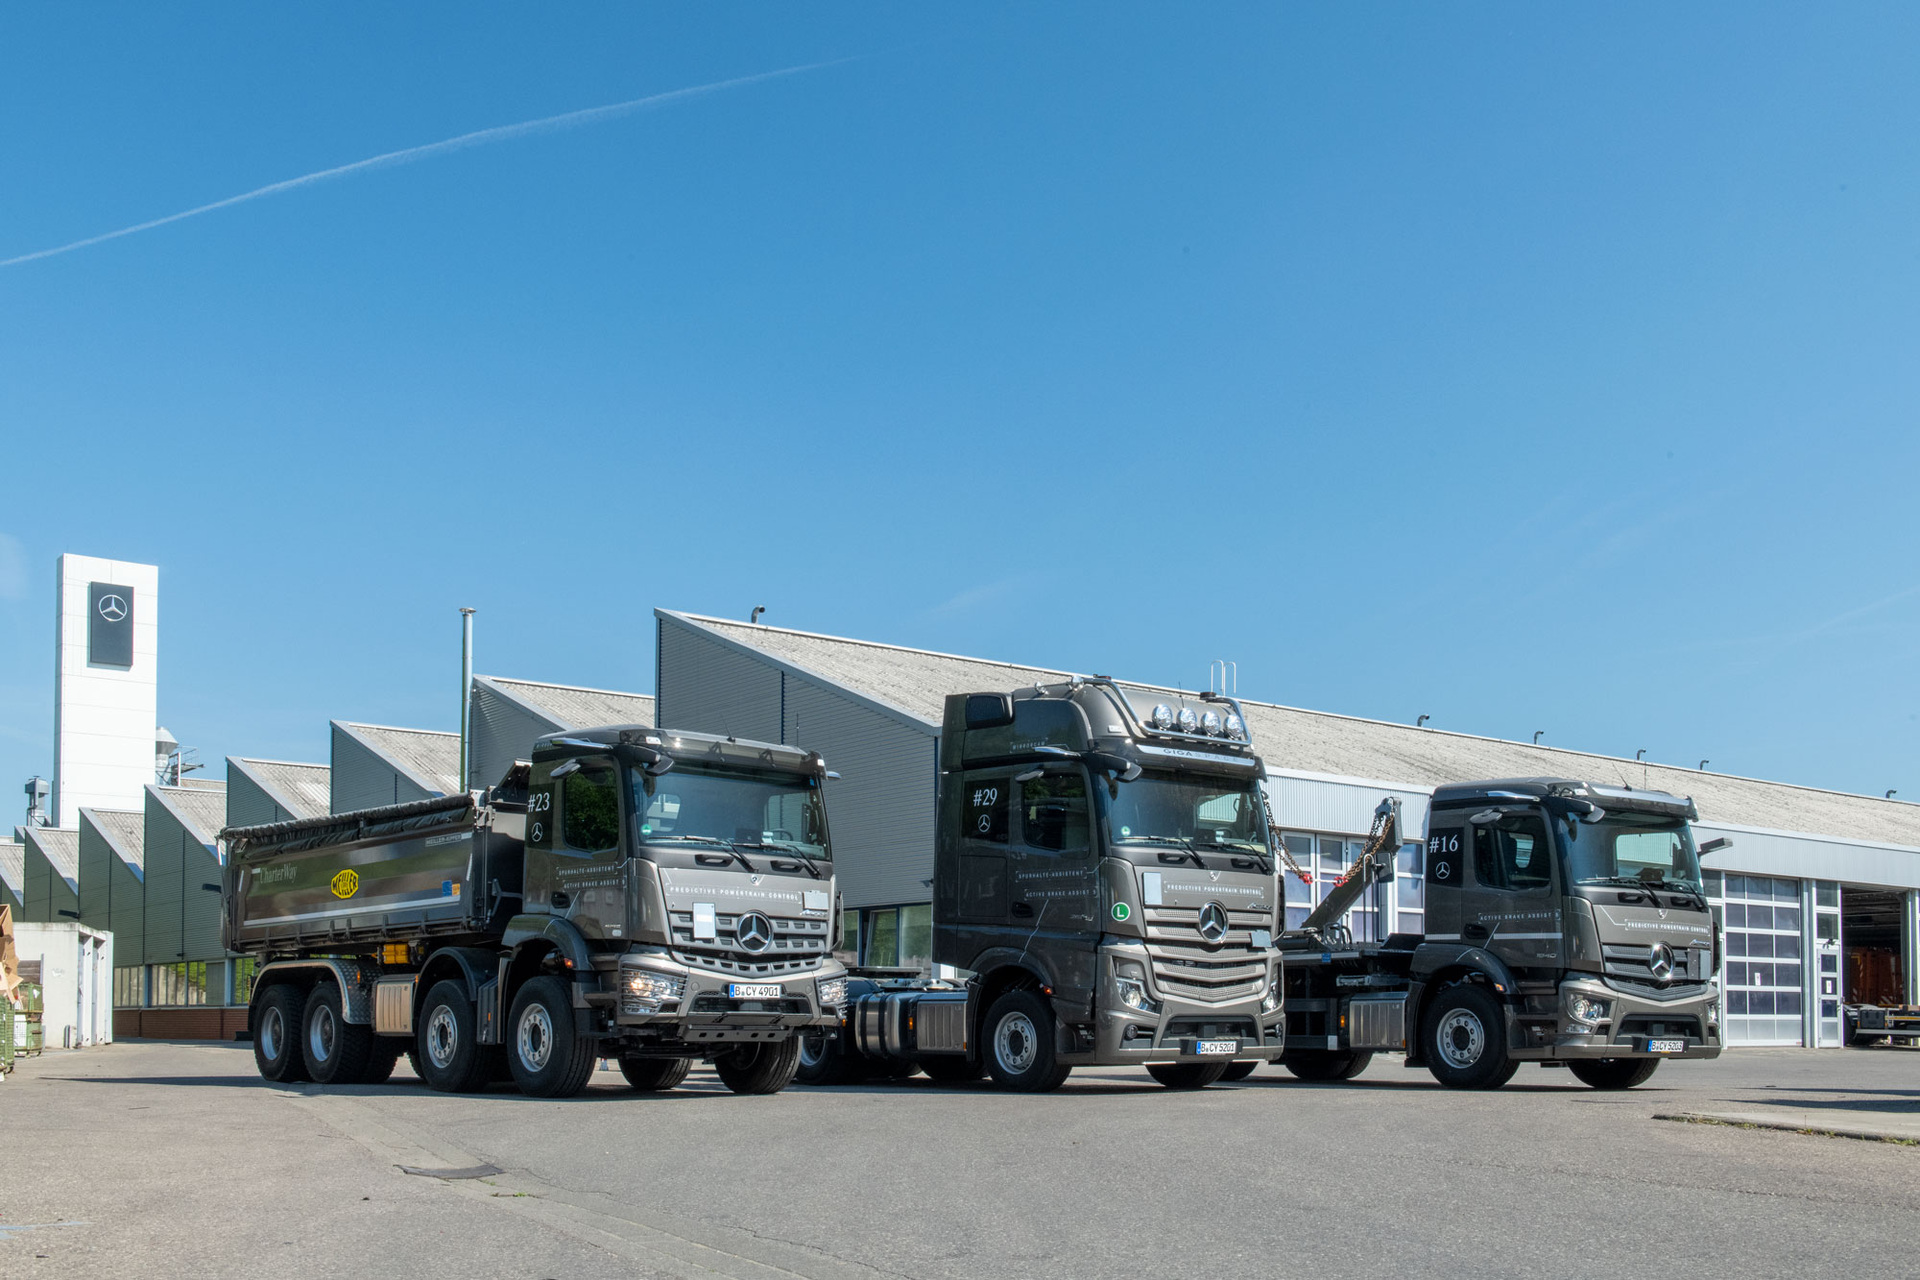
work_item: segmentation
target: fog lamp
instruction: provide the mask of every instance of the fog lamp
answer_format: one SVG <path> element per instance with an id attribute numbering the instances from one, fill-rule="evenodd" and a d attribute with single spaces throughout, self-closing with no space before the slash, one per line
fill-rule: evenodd
<path id="1" fill-rule="evenodd" d="M 1230 713 L 1225 718 L 1225 728 L 1226 736 L 1233 739 L 1244 740 L 1247 736 L 1244 722 L 1239 715 Z"/>
<path id="2" fill-rule="evenodd" d="M 845 977 L 835 977 L 821 980 L 817 984 L 817 998 L 821 1006 L 838 1006 L 846 1002 L 847 982 Z"/>
<path id="3" fill-rule="evenodd" d="M 1198 724 L 1198 718 L 1192 708 L 1182 708 L 1178 713 L 1176 719 L 1179 729 L 1183 732 L 1191 734 L 1195 731 Z"/>
<path id="4" fill-rule="evenodd" d="M 1164 731 L 1172 729 L 1175 723 L 1175 716 L 1171 707 L 1164 703 L 1155 705 L 1151 713 L 1150 722 L 1153 727 Z"/>
<path id="5" fill-rule="evenodd" d="M 1223 732 L 1223 725 L 1220 715 L 1213 711 L 1207 711 L 1200 717 L 1200 722 L 1203 732 L 1209 736 L 1221 736 Z"/>

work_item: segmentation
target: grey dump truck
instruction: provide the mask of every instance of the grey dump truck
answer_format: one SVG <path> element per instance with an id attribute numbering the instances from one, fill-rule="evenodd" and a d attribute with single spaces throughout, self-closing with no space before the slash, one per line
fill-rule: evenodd
<path id="1" fill-rule="evenodd" d="M 258 1070 L 267 1080 L 357 1083 L 385 1081 L 403 1052 L 430 1087 L 467 1092 L 509 1077 L 527 1094 L 558 1098 L 580 1092 L 600 1058 L 613 1058 L 637 1090 L 673 1088 L 696 1061 L 709 1061 L 734 1092 L 775 1093 L 793 1079 L 802 1031 L 838 1023 L 846 972 L 830 955 L 837 906 L 819 756 L 790 747 L 631 725 L 542 736 L 500 784 L 487 791 L 279 824 L 229 829 L 223 922 L 228 948 L 259 960 L 249 1019 Z"/>
<path id="2" fill-rule="evenodd" d="M 1140 714 L 1114 682 L 1098 677 L 1004 693 L 953 694 L 945 701 L 936 820 L 932 959 L 946 980 L 854 973 L 844 1023 L 804 1038 L 802 1080 L 820 1083 L 921 1070 L 943 1082 L 990 1076 L 1011 1090 L 1042 1091 L 1060 1086 L 1074 1065 L 1139 1065 L 1169 1088 L 1201 1087 L 1218 1079 L 1235 1060 L 1267 1061 L 1282 1052 L 1276 940 L 1278 886 L 1261 788 L 1263 770 L 1237 702 L 1228 697 L 1169 698 Z"/>
<path id="3" fill-rule="evenodd" d="M 1690 823 L 1697 816 L 1691 799 L 1560 778 L 1526 778 L 1445 785 L 1433 792 L 1426 840 L 1419 850 L 1427 932 L 1356 945 L 1340 920 L 1375 883 L 1391 876 L 1400 841 L 1398 801 L 1382 801 L 1364 852 L 1299 928 L 1281 934 L 1286 1014 L 1284 1067 L 1303 1079 L 1336 1081 L 1360 1074 L 1376 1051 L 1404 1051 L 1407 1066 L 1424 1066 L 1443 1084 L 1456 1088 L 1497 1089 L 1526 1061 L 1562 1068 L 1596 1089 L 1628 1088 L 1645 1082 L 1665 1058 L 1715 1058 L 1722 1044 L 1715 983 L 1721 957 L 1718 929 L 1709 911 Z"/>

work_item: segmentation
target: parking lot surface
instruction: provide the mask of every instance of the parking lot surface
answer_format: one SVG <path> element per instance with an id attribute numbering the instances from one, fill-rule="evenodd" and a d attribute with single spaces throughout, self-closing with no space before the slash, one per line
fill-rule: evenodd
<path id="1" fill-rule="evenodd" d="M 1713 1062 L 1668 1062 L 1645 1088 L 1598 1094 L 1560 1072 L 1528 1067 L 1498 1093 L 1457 1094 L 1383 1056 L 1354 1084 L 1308 1086 L 1270 1067 L 1239 1084 L 1173 1094 L 1133 1070 L 1079 1070 L 1057 1094 L 1024 1097 L 924 1080 L 736 1098 L 702 1070 L 674 1093 L 640 1096 L 604 1070 L 580 1099 L 536 1102 L 503 1088 L 472 1097 L 430 1093 L 401 1068 L 388 1086 L 323 1089 L 261 1082 L 245 1045 L 128 1042 L 28 1060 L 0 1089 L 0 1276 L 831 1277 L 1544 1275 L 1910 1275 L 1920 1219 L 1920 1146 L 1656 1117 L 1690 1115 L 1832 1119 L 1832 1127 L 1898 1134 L 1920 1123 L 1920 1051 L 1743 1050 Z"/>

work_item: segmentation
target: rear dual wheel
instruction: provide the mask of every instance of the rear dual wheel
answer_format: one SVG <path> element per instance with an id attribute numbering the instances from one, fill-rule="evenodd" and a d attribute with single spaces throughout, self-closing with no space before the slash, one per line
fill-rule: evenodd
<path id="1" fill-rule="evenodd" d="M 619 1060 L 620 1071 L 631 1087 L 642 1092 L 661 1092 L 673 1089 L 683 1082 L 689 1074 L 692 1063 L 692 1059 L 654 1059 L 634 1057 L 624 1057 Z"/>
<path id="2" fill-rule="evenodd" d="M 1636 1087 L 1651 1078 L 1661 1061 L 1656 1058 L 1622 1058 L 1614 1059 L 1568 1060 L 1567 1066 L 1573 1076 L 1590 1087 L 1601 1090 L 1622 1090 Z"/>
<path id="3" fill-rule="evenodd" d="M 1220 1081 L 1229 1069 L 1232 1063 L 1172 1063 L 1148 1065 L 1146 1069 L 1153 1078 L 1164 1086 L 1173 1089 L 1187 1090 L 1204 1088 Z"/>
<path id="4" fill-rule="evenodd" d="M 724 1084 L 736 1094 L 771 1094 L 780 1092 L 793 1082 L 800 1064 L 800 1037 L 791 1037 L 782 1041 L 753 1044 L 721 1055 L 714 1060 L 714 1068 Z"/>
<path id="5" fill-rule="evenodd" d="M 273 986 L 262 994 L 256 1008 L 253 1031 L 253 1051 L 258 1071 L 264 1080 L 283 1083 L 299 1083 L 308 1078 L 300 1047 L 300 1040 L 306 996 L 302 988 L 282 982 Z"/>
<path id="6" fill-rule="evenodd" d="M 1327 1082 L 1351 1080 L 1363 1072 L 1371 1062 L 1372 1051 L 1289 1050 L 1283 1053 L 1279 1061 L 1281 1066 L 1299 1080 L 1314 1082 Z"/>

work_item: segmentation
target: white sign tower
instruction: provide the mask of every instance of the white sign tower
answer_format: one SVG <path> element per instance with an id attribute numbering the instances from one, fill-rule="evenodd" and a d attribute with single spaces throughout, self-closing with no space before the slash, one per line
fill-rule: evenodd
<path id="1" fill-rule="evenodd" d="M 64 553 L 59 559 L 56 646 L 55 766 L 51 812 L 56 826 L 77 827 L 80 808 L 137 809 L 143 805 L 143 788 L 156 778 L 158 569 L 154 566 Z"/>

